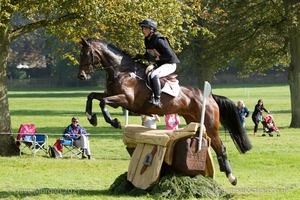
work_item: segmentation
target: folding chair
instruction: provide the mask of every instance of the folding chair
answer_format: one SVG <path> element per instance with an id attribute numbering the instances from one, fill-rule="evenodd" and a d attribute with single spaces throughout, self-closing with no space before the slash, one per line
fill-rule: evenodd
<path id="1" fill-rule="evenodd" d="M 48 140 L 48 136 L 45 134 L 36 134 L 35 124 L 21 124 L 19 129 L 19 133 L 17 137 L 17 140 L 16 144 L 18 148 L 19 146 L 20 156 L 21 156 L 23 151 L 25 148 L 29 148 L 32 152 L 33 155 L 35 156 L 36 153 L 41 150 L 45 152 L 47 154 L 48 152 L 46 148 L 47 148 Z"/>
<path id="2" fill-rule="evenodd" d="M 35 124 L 21 124 L 19 128 L 18 134 L 17 137 L 16 146 L 19 147 L 21 143 L 18 141 L 22 140 L 23 133 L 24 134 L 35 134 L 36 132 Z M 31 143 L 27 144 L 30 145 L 30 144 Z"/>
<path id="3" fill-rule="evenodd" d="M 67 151 L 63 150 L 63 158 L 66 155 L 70 154 L 71 159 L 74 156 L 78 156 L 76 157 L 81 158 L 80 156 L 82 153 L 82 149 L 75 146 L 74 144 L 74 140 L 68 139 L 63 139 L 65 138 L 61 139 L 60 138 L 60 143 L 63 147 L 63 149 L 67 149 L 65 150 Z"/>

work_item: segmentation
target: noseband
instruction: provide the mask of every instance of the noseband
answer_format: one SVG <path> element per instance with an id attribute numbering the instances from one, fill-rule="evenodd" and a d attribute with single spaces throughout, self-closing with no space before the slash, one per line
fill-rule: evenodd
<path id="1" fill-rule="evenodd" d="M 93 47 L 90 45 L 91 52 L 90 50 L 91 54 L 91 65 L 93 66 L 93 70 L 97 70 L 97 67 L 94 61 L 95 54 L 94 56 L 95 53 L 93 52 L 95 51 Z"/>

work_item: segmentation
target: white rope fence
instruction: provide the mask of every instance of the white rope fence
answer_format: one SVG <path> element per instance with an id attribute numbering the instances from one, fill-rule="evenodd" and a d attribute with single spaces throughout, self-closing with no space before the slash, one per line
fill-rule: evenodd
<path id="1" fill-rule="evenodd" d="M 123 136 L 123 134 L 88 134 L 89 138 L 91 136 Z M 36 134 L 47 134 L 49 136 L 63 136 L 63 133 L 59 134 L 45 133 L 33 133 Z M 0 135 L 17 135 L 21 133 L 8 133 L 0 132 Z M 31 134 L 29 133 L 23 133 L 26 134 Z"/>

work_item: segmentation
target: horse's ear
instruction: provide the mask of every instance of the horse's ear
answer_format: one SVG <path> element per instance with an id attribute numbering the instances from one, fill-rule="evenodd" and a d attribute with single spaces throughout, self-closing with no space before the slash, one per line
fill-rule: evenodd
<path id="1" fill-rule="evenodd" d="M 83 46 L 87 45 L 85 46 L 89 46 L 89 43 L 87 42 L 88 41 L 83 38 L 82 37 L 80 42 Z"/>

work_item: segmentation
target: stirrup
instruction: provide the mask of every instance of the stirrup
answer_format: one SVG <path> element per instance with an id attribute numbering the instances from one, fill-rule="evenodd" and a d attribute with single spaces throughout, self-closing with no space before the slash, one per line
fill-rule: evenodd
<path id="1" fill-rule="evenodd" d="M 161 104 L 160 99 L 155 99 L 154 97 L 152 98 L 151 99 L 149 102 L 150 103 L 157 107 L 162 108 L 162 102 Z"/>

